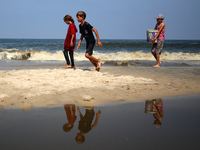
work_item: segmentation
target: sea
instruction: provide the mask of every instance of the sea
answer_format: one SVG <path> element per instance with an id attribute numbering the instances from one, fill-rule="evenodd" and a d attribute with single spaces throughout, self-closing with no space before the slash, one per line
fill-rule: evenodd
<path id="1" fill-rule="evenodd" d="M 16 69 L 31 68 L 29 69 L 38 68 L 57 68 L 65 66 L 66 62 L 63 53 L 64 39 L 0 39 L 0 69 L 3 70 Z M 149 43 L 145 40 L 105 39 L 101 40 L 103 47 L 99 48 L 98 46 L 95 46 L 93 56 L 102 61 L 102 66 L 140 66 L 151 67 L 155 64 L 155 60 L 151 53 L 152 43 Z M 164 44 L 163 51 L 161 55 L 162 67 L 193 67 L 200 66 L 200 40 L 166 40 Z M 87 67 L 92 66 L 90 62 L 85 58 L 85 50 L 86 44 L 84 40 L 83 41 L 79 51 L 75 47 L 74 54 L 75 63 L 76 67 Z"/>

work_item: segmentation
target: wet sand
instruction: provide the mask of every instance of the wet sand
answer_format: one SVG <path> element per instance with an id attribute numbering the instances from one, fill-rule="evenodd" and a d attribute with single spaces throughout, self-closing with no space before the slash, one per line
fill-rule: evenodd
<path id="1" fill-rule="evenodd" d="M 79 107 L 83 117 L 89 110 L 89 112 L 93 111 L 95 113 L 92 119 L 91 126 L 94 125 L 96 118 L 96 113 L 101 112 L 96 126 L 86 133 L 84 133 L 85 140 L 80 144 L 77 143 L 75 138 L 80 131 L 80 117 L 77 111 L 77 104 L 75 107 L 76 111 L 75 115 L 77 116 L 73 128 L 67 132 L 62 128 L 68 121 L 64 107 L 65 106 L 46 108 L 34 108 L 27 111 L 23 111 L 20 109 L 8 109 L 0 110 L 0 133 L 1 149 L 5 150 L 16 149 L 26 150 L 27 149 L 43 149 L 54 150 L 71 149 L 94 150 L 108 150 L 113 149 L 117 150 L 126 149 L 146 149 L 150 150 L 161 149 L 163 150 L 176 149 L 186 150 L 191 149 L 195 149 L 199 146 L 200 130 L 199 124 L 200 122 L 199 117 L 200 113 L 199 109 L 200 103 L 200 95 L 194 95 L 190 96 L 181 96 L 162 98 L 163 104 L 163 117 L 161 121 L 161 126 L 157 128 L 153 126 L 155 119 L 152 114 L 145 113 L 145 101 L 122 103 L 108 103 L 93 107 Z"/>
<path id="2" fill-rule="evenodd" d="M 159 68 L 147 67 L 134 67 L 124 66 L 122 67 L 102 67 L 101 73 L 93 71 L 94 68 L 82 67 L 75 69 L 77 70 L 60 68 L 50 69 L 31 69 L 9 70 L 1 70 L 0 73 L 0 107 L 1 109 L 10 107 L 15 108 L 30 109 L 36 107 L 46 107 L 59 106 L 69 102 L 81 106 L 96 106 L 104 103 L 117 102 L 124 102 L 139 101 L 161 97 L 196 94 L 200 93 L 200 67 L 163 67 Z"/>

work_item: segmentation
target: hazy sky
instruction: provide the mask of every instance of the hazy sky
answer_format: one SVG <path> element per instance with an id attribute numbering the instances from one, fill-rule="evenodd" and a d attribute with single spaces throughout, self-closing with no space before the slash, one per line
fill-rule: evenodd
<path id="1" fill-rule="evenodd" d="M 146 39 L 146 29 L 154 29 L 156 22 L 155 16 L 161 13 L 164 14 L 165 18 L 164 22 L 166 25 L 166 39 L 195 39 L 200 40 L 200 0 L 97 0 L 25 0 L 0 0 L 0 38 L 37 38 L 60 39 L 65 38 L 68 26 L 64 23 L 63 18 L 66 14 L 70 14 L 74 18 L 77 29 L 79 24 L 76 19 L 76 13 L 81 10 L 85 11 L 87 15 L 86 19 L 92 26 L 98 30 L 101 39 Z M 77 38 L 81 35 L 78 33 Z"/>

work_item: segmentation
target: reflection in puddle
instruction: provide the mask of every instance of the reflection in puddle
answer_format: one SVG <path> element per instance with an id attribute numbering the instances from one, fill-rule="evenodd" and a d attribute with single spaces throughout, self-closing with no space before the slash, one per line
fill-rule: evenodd
<path id="1" fill-rule="evenodd" d="M 71 149 L 96 150 L 104 150 L 143 149 L 154 150 L 159 148 L 163 150 L 176 149 L 186 150 L 191 149 L 195 149 L 199 147 L 200 131 L 200 118 L 199 120 L 200 112 L 199 106 L 200 104 L 200 95 L 196 95 L 194 96 L 185 96 L 165 98 L 140 102 L 120 103 L 109 105 L 109 104 L 92 107 L 82 107 L 71 104 L 67 104 L 61 107 L 43 108 L 34 108 L 28 111 L 24 111 L 17 109 L 6 109 L 0 110 L 0 142 L 2 150 L 11 150 L 15 149 L 26 150 L 44 149 L 53 150 Z M 155 128 L 152 123 L 160 129 Z M 163 116 L 163 109 L 164 111 L 164 119 Z"/>
<path id="2" fill-rule="evenodd" d="M 146 100 L 145 105 L 145 113 L 153 114 L 154 119 L 155 117 L 154 123 L 153 125 L 157 128 L 159 128 L 161 125 L 161 119 L 163 119 L 163 102 L 161 98 L 157 99 L 149 100 Z"/>
<path id="3" fill-rule="evenodd" d="M 77 116 L 75 115 L 76 111 L 75 105 L 73 104 L 66 104 L 65 106 L 64 104 L 64 108 L 67 116 L 68 123 L 67 123 L 63 125 L 63 129 L 66 133 L 67 132 L 71 131 L 74 125 L 74 123 L 76 120 Z"/>
<path id="4" fill-rule="evenodd" d="M 101 112 L 100 109 L 96 114 L 96 118 L 93 125 L 92 124 L 95 115 L 94 108 L 95 107 L 85 107 L 85 115 L 82 115 L 82 114 L 80 110 L 78 105 L 77 107 L 77 111 L 79 115 L 80 119 L 78 127 L 79 131 L 80 131 L 77 135 L 75 139 L 78 144 L 80 144 L 85 142 L 85 138 L 84 134 L 88 133 L 89 131 L 97 126 L 98 120 L 100 116 Z M 64 124 L 63 129 L 66 133 L 67 132 L 71 131 L 73 127 L 77 117 L 76 114 L 76 109 L 74 104 L 67 104 L 63 106 L 65 107 L 64 108 L 67 116 L 68 122 L 69 123 Z"/>

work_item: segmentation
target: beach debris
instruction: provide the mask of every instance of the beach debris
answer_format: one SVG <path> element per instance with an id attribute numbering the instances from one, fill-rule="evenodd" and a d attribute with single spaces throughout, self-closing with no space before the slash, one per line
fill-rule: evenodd
<path id="1" fill-rule="evenodd" d="M 119 99 L 118 102 L 124 102 L 126 100 L 122 99 Z"/>
<path id="2" fill-rule="evenodd" d="M 61 91 L 57 91 L 56 94 L 57 95 L 61 95 L 63 93 Z"/>
<path id="3" fill-rule="evenodd" d="M 94 100 L 94 97 L 93 97 L 89 95 L 83 95 L 82 98 L 84 101 L 89 101 Z"/>
<path id="4" fill-rule="evenodd" d="M 22 108 L 23 111 L 27 111 L 32 109 L 32 107 L 26 107 Z"/>
<path id="5" fill-rule="evenodd" d="M 128 84 L 127 86 L 127 90 L 130 90 L 130 88 Z"/>
<path id="6" fill-rule="evenodd" d="M 4 100 L 2 99 L 9 96 L 6 94 L 0 94 L 0 99 Z"/>
<path id="7" fill-rule="evenodd" d="M 172 86 L 174 84 L 169 82 L 165 84 L 168 86 Z"/>

